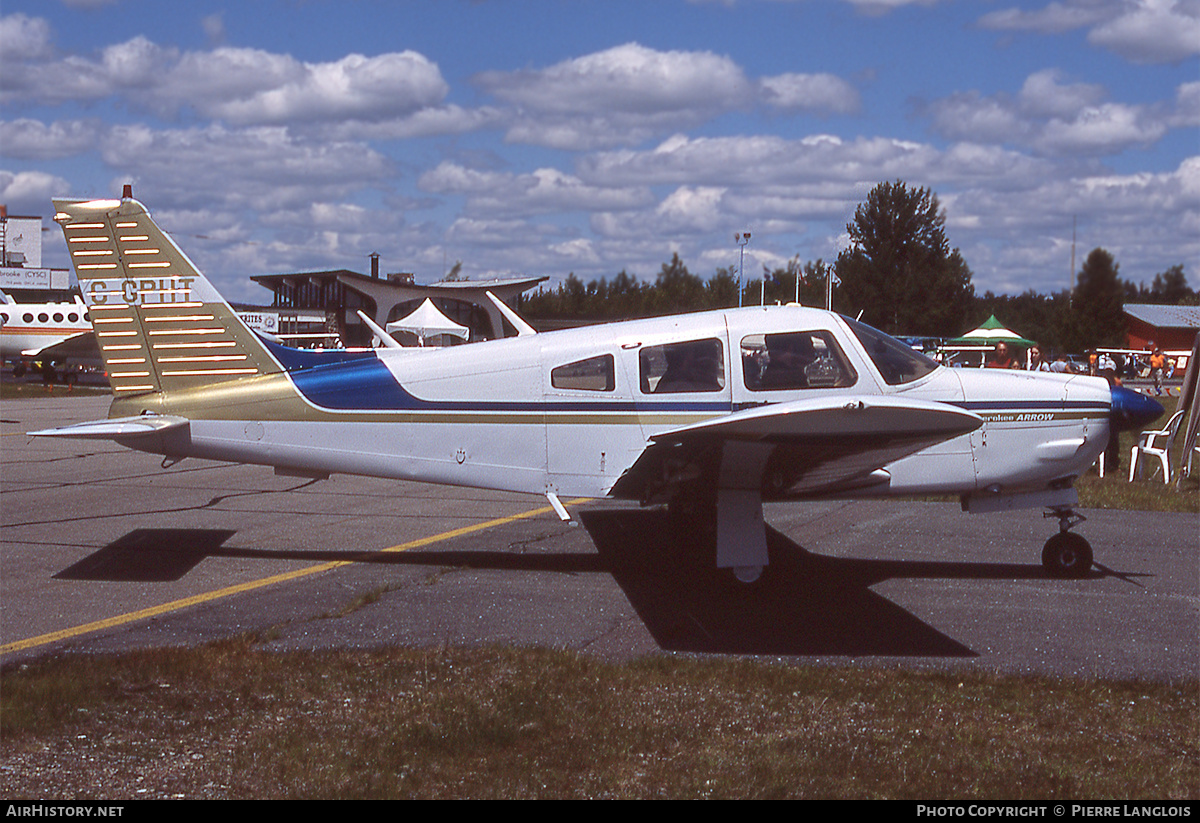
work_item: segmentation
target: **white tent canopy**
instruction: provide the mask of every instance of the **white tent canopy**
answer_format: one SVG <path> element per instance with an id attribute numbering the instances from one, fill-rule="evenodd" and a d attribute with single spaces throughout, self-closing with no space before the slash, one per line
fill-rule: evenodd
<path id="1" fill-rule="evenodd" d="M 386 324 L 386 332 L 393 333 L 398 331 L 415 333 L 423 346 L 426 338 L 443 334 L 449 334 L 465 339 L 469 336 L 469 329 L 448 318 L 435 306 L 430 298 L 426 298 L 418 308 L 405 317 Z"/>

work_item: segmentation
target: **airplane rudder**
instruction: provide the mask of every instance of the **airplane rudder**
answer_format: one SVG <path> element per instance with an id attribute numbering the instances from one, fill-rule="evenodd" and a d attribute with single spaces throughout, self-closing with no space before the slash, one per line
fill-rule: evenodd
<path id="1" fill-rule="evenodd" d="M 55 201 L 55 219 L 63 229 L 68 250 L 87 303 L 112 303 L 121 300 L 135 304 L 194 302 L 225 302 L 208 280 L 166 233 L 156 223 L 143 204 L 130 198 L 119 200 Z"/>
<path id="2" fill-rule="evenodd" d="M 280 366 L 207 279 L 151 217 L 142 204 L 128 196 L 119 200 L 55 201 L 55 220 L 61 225 L 115 395 L 193 388 L 213 382 L 281 371 Z"/>

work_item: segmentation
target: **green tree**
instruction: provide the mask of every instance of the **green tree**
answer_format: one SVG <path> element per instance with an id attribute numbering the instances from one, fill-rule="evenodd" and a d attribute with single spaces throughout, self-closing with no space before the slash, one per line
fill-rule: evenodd
<path id="1" fill-rule="evenodd" d="M 970 270 L 957 249 L 951 249 L 945 233 L 945 215 L 935 194 L 927 188 L 911 188 L 900 181 L 878 184 L 858 208 L 853 221 L 847 227 L 852 245 L 837 258 L 836 273 L 841 283 L 835 293 L 834 308 L 856 315 L 861 309 L 863 320 L 889 333 L 946 336 L 960 334 L 974 295 Z"/>
<path id="2" fill-rule="evenodd" d="M 1081 350 L 1104 346 L 1118 347 L 1124 345 L 1126 336 L 1126 321 L 1123 309 L 1126 287 L 1118 275 L 1119 267 L 1110 253 L 1100 247 L 1088 254 L 1078 275 L 1075 289 L 1072 295 L 1071 320 L 1066 339 L 1067 346 L 1075 350 Z"/>
<path id="3" fill-rule="evenodd" d="M 1150 293 L 1151 298 L 1154 302 L 1174 305 L 1183 304 L 1196 294 L 1188 287 L 1183 265 L 1176 265 L 1155 276 Z"/>
<path id="4" fill-rule="evenodd" d="M 729 308 L 737 305 L 738 281 L 736 270 L 731 268 L 719 267 L 714 275 L 706 282 L 706 291 L 705 308 Z"/>
<path id="5" fill-rule="evenodd" d="M 647 310 L 649 315 L 665 315 L 696 310 L 704 306 L 706 295 L 705 284 L 701 278 L 690 273 L 676 252 L 669 263 L 663 264 L 653 289 Z"/>

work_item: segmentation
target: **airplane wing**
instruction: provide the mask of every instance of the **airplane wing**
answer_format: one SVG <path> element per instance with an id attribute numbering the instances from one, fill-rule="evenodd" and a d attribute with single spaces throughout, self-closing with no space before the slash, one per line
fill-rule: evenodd
<path id="1" fill-rule="evenodd" d="M 977 415 L 947 404 L 896 397 L 841 397 L 763 405 L 654 436 L 650 445 L 610 491 L 613 496 L 659 503 L 693 480 L 713 489 L 757 489 L 767 498 L 815 495 L 887 480 L 880 469 L 888 463 L 978 428 L 983 422 Z"/>
<path id="2" fill-rule="evenodd" d="M 48 359 L 57 361 L 66 360 L 82 360 L 93 361 L 97 364 L 101 364 L 100 350 L 94 332 L 90 331 L 83 331 L 65 338 L 51 345 L 38 350 L 25 350 L 21 352 L 23 356 L 39 359 Z"/>

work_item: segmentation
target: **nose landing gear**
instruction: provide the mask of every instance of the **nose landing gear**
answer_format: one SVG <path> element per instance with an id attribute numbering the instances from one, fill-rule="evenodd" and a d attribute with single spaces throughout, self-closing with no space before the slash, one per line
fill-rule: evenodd
<path id="1" fill-rule="evenodd" d="M 1045 513 L 1043 517 L 1058 517 L 1061 531 L 1052 537 L 1045 543 L 1042 556 L 1042 563 L 1048 575 L 1058 578 L 1082 578 L 1088 573 L 1093 563 L 1093 553 L 1090 545 L 1086 539 L 1068 530 L 1087 519 L 1068 506 L 1058 506 Z"/>

